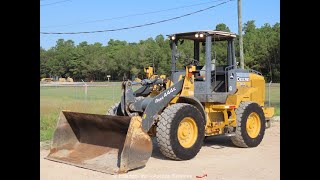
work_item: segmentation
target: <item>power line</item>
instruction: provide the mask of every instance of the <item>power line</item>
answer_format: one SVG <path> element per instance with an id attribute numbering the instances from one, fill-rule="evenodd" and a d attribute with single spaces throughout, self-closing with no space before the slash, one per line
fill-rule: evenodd
<path id="1" fill-rule="evenodd" d="M 51 3 L 49 3 L 41 5 L 39 6 L 47 6 L 61 3 L 69 1 L 72 1 L 70 0 L 62 0 L 64 1 L 59 1 Z"/>
<path id="2" fill-rule="evenodd" d="M 214 0 L 216 1 L 212 1 L 204 3 L 193 4 L 185 6 L 178 7 L 166 9 L 155 11 L 148 12 L 142 13 L 133 14 L 129 15 L 121 16 L 110 18 L 101 19 L 97 20 L 86 21 L 77 23 L 68 24 L 53 26 L 39 27 L 42 28 L 49 28 L 64 27 L 71 26 L 79 24 L 86 24 L 100 22 L 113 20 L 126 18 L 131 17 L 140 16 L 149 14 L 153 14 L 163 12 L 175 10 L 185 8 L 197 6 L 214 3 L 215 2 L 224 1 L 226 0 Z"/>
<path id="3" fill-rule="evenodd" d="M 190 13 L 175 17 L 167 19 L 154 22 L 144 24 L 121 28 L 113 29 L 100 30 L 92 31 L 74 32 L 40 32 L 40 34 L 84 34 L 95 33 L 106 32 L 117 31 L 131 29 L 141 27 L 148 26 L 165 22 L 174 20 L 179 19 L 183 17 L 189 16 L 197 13 L 211 9 L 227 3 L 235 0 L 230 0 L 223 2 L 216 5 L 210 6 L 206 8 L 196 11 Z"/>

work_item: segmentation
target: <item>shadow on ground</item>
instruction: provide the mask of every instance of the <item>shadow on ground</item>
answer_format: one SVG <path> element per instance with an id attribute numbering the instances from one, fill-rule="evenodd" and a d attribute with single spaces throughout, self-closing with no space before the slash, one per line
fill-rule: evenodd
<path id="1" fill-rule="evenodd" d="M 203 147 L 208 147 L 214 149 L 222 149 L 226 147 L 235 147 L 232 143 L 230 139 L 230 137 L 222 136 L 212 136 L 210 137 L 206 137 L 204 140 Z M 169 158 L 166 157 L 161 153 L 159 148 L 155 137 L 152 137 L 153 147 L 152 157 L 158 159 L 164 160 L 168 160 Z M 42 141 L 44 142 L 40 142 L 40 149 L 47 150 L 49 150 L 51 141 Z"/>
<path id="2" fill-rule="evenodd" d="M 235 147 L 231 141 L 230 137 L 222 136 L 213 136 L 205 138 L 203 145 L 203 147 L 208 147 L 214 149 L 222 149 L 226 147 Z M 152 140 L 153 144 L 153 148 L 152 157 L 158 159 L 166 160 L 170 158 L 168 158 L 163 155 L 162 154 L 159 149 L 158 145 L 156 141 L 156 138 L 153 137 Z"/>
<path id="3" fill-rule="evenodd" d="M 207 137 L 205 138 L 203 146 L 204 146 L 215 149 L 221 149 L 227 147 L 235 147 L 231 141 L 230 137 L 224 136 L 210 136 L 212 137 Z"/>

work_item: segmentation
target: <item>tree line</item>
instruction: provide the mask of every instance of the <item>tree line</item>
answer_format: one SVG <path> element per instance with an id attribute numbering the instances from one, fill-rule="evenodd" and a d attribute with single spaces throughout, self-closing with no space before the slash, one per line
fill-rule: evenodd
<path id="1" fill-rule="evenodd" d="M 85 41 L 75 45 L 74 41 L 70 40 L 58 39 L 55 46 L 46 50 L 40 46 L 40 78 L 47 77 L 71 77 L 78 82 L 82 80 L 86 81 L 106 81 L 107 75 L 111 75 L 111 80 L 116 80 L 131 79 L 133 76 L 142 78 L 144 75 L 143 68 L 155 64 L 156 74 L 165 74 L 170 75 L 171 51 L 169 44 L 169 39 L 161 35 L 159 35 L 154 38 L 150 38 L 131 43 L 124 41 L 110 39 L 108 43 L 104 46 L 100 43 L 89 44 Z M 260 71 L 266 77 L 268 81 L 280 82 L 280 22 L 273 25 L 267 23 L 260 27 L 256 27 L 254 20 L 244 23 L 243 34 L 245 67 Z M 227 53 L 226 42 L 215 42 L 212 48 L 213 56 L 218 64 L 226 62 Z M 185 60 L 193 57 L 193 43 L 190 41 L 186 41 L 177 48 L 182 55 L 177 66 L 182 67 Z M 226 24 L 221 23 L 216 26 L 214 30 L 230 31 Z M 235 40 L 237 61 L 239 61 L 239 50 L 238 39 Z M 200 63 L 204 64 L 204 47 L 201 46 Z"/>

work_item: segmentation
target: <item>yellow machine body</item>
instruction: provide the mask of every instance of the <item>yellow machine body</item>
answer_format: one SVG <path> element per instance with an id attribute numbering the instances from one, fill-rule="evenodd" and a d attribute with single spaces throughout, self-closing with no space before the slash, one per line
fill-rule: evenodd
<path id="1" fill-rule="evenodd" d="M 154 68 L 151 66 L 144 68 L 144 70 L 145 74 L 148 79 L 153 80 L 157 78 L 164 79 L 166 79 L 166 75 L 158 75 L 154 74 Z M 150 94 L 150 97 L 153 97 L 157 95 L 163 91 L 164 89 L 160 86 L 156 84 L 157 85 L 154 85 L 152 90 Z M 169 79 L 168 81 L 170 81 Z"/>
<path id="2" fill-rule="evenodd" d="M 154 72 L 154 71 L 153 67 L 149 66 L 150 67 L 145 67 L 144 70 L 145 73 L 147 78 L 149 79 L 153 76 Z"/>
<path id="3" fill-rule="evenodd" d="M 236 116 L 235 109 L 239 106 L 242 101 L 248 101 L 255 102 L 262 107 L 266 120 L 269 120 L 274 114 L 274 107 L 265 107 L 265 81 L 263 76 L 254 73 L 250 73 L 249 77 L 251 81 L 243 82 L 237 82 L 237 90 L 235 93 L 228 96 L 225 104 L 221 104 L 212 102 L 207 102 L 202 104 L 204 108 L 207 121 L 205 131 L 206 136 L 219 135 L 224 133 L 224 128 L 229 126 L 236 127 Z M 186 78 L 182 75 L 180 75 L 179 80 L 184 78 L 184 82 L 183 87 L 181 93 L 172 100 L 170 104 L 174 104 L 178 102 L 180 96 L 194 96 L 194 75 L 189 72 L 195 71 L 196 67 L 194 66 L 186 67 Z M 229 117 L 230 113 L 232 115 Z"/>

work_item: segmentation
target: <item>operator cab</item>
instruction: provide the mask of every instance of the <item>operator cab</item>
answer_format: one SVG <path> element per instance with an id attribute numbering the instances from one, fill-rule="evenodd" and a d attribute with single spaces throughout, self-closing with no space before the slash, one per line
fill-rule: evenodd
<path id="1" fill-rule="evenodd" d="M 234 45 L 234 38 L 236 38 L 236 34 L 222 31 L 204 30 L 199 31 L 179 33 L 168 35 L 170 40 L 170 45 L 172 52 L 171 77 L 175 84 L 178 80 L 179 76 L 185 74 L 185 70 L 177 70 L 177 65 L 179 60 L 183 59 L 188 63 L 184 63 L 185 66 L 192 65 L 196 66 L 196 71 L 193 71 L 195 83 L 195 95 L 201 102 L 219 102 L 224 103 L 227 95 L 235 92 L 236 88 L 236 81 L 235 72 L 237 68 Z M 221 41 L 226 41 L 226 47 L 227 55 L 226 59 L 219 59 L 220 64 L 218 64 L 216 58 L 215 45 Z M 191 58 L 184 55 L 179 48 L 185 41 L 193 41 L 193 57 Z"/>

